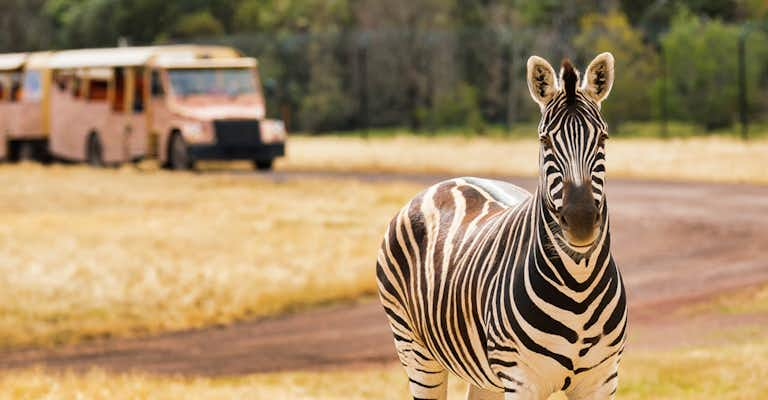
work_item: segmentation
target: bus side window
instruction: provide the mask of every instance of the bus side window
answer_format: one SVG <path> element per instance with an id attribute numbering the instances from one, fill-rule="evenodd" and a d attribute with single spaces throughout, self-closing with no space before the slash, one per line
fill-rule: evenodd
<path id="1" fill-rule="evenodd" d="M 144 111 L 144 99 L 145 75 L 143 70 L 137 68 L 136 74 L 136 78 L 134 87 L 133 106 L 133 113 L 140 113 Z"/>
<path id="2" fill-rule="evenodd" d="M 89 81 L 88 100 L 91 101 L 106 101 L 108 98 L 108 82 L 105 80 L 97 80 L 93 79 Z"/>
<path id="3" fill-rule="evenodd" d="M 74 76 L 72 79 L 71 90 L 72 96 L 75 98 L 79 98 L 81 94 L 82 79 L 78 76 Z"/>
<path id="4" fill-rule="evenodd" d="M 27 70 L 24 75 L 23 82 L 24 93 L 23 94 L 23 101 L 39 101 L 42 97 L 41 74 L 39 71 L 31 70 Z"/>
<path id="5" fill-rule="evenodd" d="M 112 107 L 114 111 L 120 112 L 125 110 L 125 89 L 126 81 L 124 75 L 124 70 L 121 68 L 115 68 L 114 73 L 114 86 L 115 90 Z"/>
<path id="6" fill-rule="evenodd" d="M 56 73 L 54 76 L 54 80 L 58 89 L 63 92 L 67 90 L 68 82 L 68 81 L 67 77 L 60 73 Z"/>
<path id="7" fill-rule="evenodd" d="M 11 102 L 18 102 L 21 98 L 22 93 L 21 74 L 19 73 L 15 73 L 12 75 L 11 96 Z"/>
<path id="8" fill-rule="evenodd" d="M 161 79 L 159 71 L 153 69 L 151 76 L 151 91 L 152 97 L 163 97 L 165 93 L 164 94 L 164 90 Z"/>

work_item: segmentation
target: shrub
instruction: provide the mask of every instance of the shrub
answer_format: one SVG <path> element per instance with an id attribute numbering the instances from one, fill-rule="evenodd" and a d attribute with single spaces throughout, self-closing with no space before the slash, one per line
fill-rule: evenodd
<path id="1" fill-rule="evenodd" d="M 723 23 L 718 20 L 703 19 L 683 10 L 673 19 L 670 30 L 661 40 L 664 53 L 668 79 L 666 85 L 666 102 L 670 118 L 690 121 L 702 124 L 708 130 L 729 126 L 734 120 L 739 108 L 738 63 L 738 42 L 742 27 Z M 768 43 L 764 34 L 760 32 L 752 32 L 747 42 L 747 58 L 746 79 L 748 91 L 748 104 L 754 108 L 760 101 L 760 97 L 765 96 L 758 90 L 761 74 L 768 56 Z M 664 85 L 660 77 L 654 86 L 655 98 L 661 105 Z"/>
<path id="2" fill-rule="evenodd" d="M 485 130 L 485 123 L 480 110 L 476 89 L 465 82 L 460 82 L 449 92 L 438 93 L 436 97 L 433 113 L 433 121 L 439 126 L 455 126 L 466 127 L 475 133 L 482 134 Z"/>

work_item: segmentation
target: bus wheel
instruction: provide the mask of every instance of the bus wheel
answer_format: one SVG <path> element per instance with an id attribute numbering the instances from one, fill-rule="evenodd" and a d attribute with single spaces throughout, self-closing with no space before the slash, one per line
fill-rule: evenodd
<path id="1" fill-rule="evenodd" d="M 86 156 L 87 162 L 90 166 L 99 167 L 105 166 L 104 165 L 102 154 L 102 147 L 99 139 L 97 134 L 93 133 L 88 137 Z"/>
<path id="2" fill-rule="evenodd" d="M 17 156 L 19 161 L 35 161 L 37 158 L 37 152 L 35 146 L 31 143 L 25 143 L 20 144 L 18 151 L 18 155 Z"/>
<path id="3" fill-rule="evenodd" d="M 268 160 L 255 160 L 254 159 L 253 164 L 256 169 L 260 171 L 268 171 L 272 169 L 273 165 L 273 161 L 274 160 L 270 159 Z"/>
<path id="4" fill-rule="evenodd" d="M 190 156 L 185 142 L 183 138 L 180 134 L 174 134 L 171 140 L 169 152 L 169 161 L 170 167 L 174 170 L 191 170 L 194 166 L 194 161 Z"/>

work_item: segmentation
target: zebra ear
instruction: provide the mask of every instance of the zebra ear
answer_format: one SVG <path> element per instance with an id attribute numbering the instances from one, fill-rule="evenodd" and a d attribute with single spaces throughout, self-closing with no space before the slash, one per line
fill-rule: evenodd
<path id="1" fill-rule="evenodd" d="M 585 77 L 583 82 L 582 91 L 599 105 L 610 93 L 614 80 L 614 58 L 612 54 L 608 52 L 604 52 L 596 57 L 589 65 L 586 70 Z"/>
<path id="2" fill-rule="evenodd" d="M 540 57 L 536 56 L 531 56 L 527 62 L 527 82 L 530 93 L 534 101 L 538 103 L 543 111 L 547 104 L 552 99 L 559 89 L 555 72 L 551 65 L 547 61 Z"/>

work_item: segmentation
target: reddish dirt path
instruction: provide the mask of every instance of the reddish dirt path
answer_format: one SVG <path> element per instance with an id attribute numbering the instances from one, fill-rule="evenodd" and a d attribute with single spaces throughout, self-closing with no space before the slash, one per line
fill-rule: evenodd
<path id="1" fill-rule="evenodd" d="M 768 187 L 632 181 L 609 181 L 607 187 L 611 216 L 614 254 L 624 275 L 629 294 L 632 331 L 640 333 L 631 339 L 630 346 L 636 349 L 654 349 L 696 343 L 723 326 L 735 327 L 760 323 L 768 333 L 768 315 L 744 316 L 705 315 L 685 318 L 670 312 L 680 306 L 725 292 L 768 281 Z M 198 375 L 227 375 L 299 369 L 323 369 L 394 361 L 394 353 L 390 334 L 377 302 L 372 299 L 356 303 L 329 306 L 280 317 L 239 323 L 232 326 L 166 334 L 147 338 L 107 340 L 50 350 L 19 350 L 0 354 L 0 368 L 14 368 L 40 364 L 53 368 L 82 369 L 100 367 L 118 371 L 138 370 L 147 372 Z M 408 180 L 429 183 L 440 179 L 434 176 L 291 173 L 274 173 L 274 179 L 302 179 L 320 176 L 343 177 L 368 180 Z M 535 184 L 532 179 L 513 179 L 517 183 L 528 188 Z"/>

